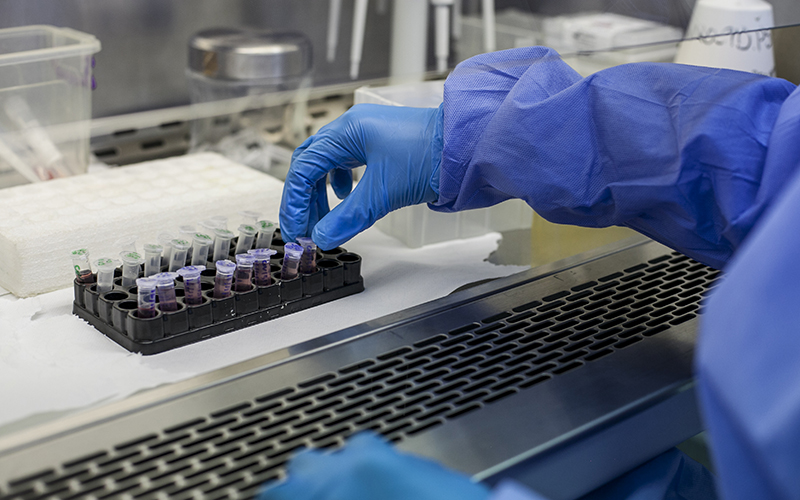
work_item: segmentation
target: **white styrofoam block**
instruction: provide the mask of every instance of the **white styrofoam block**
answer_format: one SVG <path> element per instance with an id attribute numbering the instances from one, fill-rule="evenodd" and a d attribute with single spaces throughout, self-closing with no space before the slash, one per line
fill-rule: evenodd
<path id="1" fill-rule="evenodd" d="M 262 218 L 277 221 L 283 184 L 279 180 L 213 153 L 203 153 L 154 161 L 77 176 L 0 190 L 0 285 L 21 298 L 69 286 L 74 278 L 69 252 L 78 248 L 87 248 L 92 260 L 102 257 L 118 258 L 120 250 L 112 245 L 122 236 L 137 235 L 137 248 L 141 253 L 143 244 L 156 242 L 159 233 L 176 232 L 179 225 L 194 224 L 215 215 L 228 216 L 230 230 L 235 231 L 241 221 L 238 211 L 247 210 L 262 212 Z"/>
<path id="2" fill-rule="evenodd" d="M 396 237 L 409 247 L 416 248 L 426 245 L 457 239 L 465 239 L 482 235 L 488 232 L 530 228 L 532 223 L 533 211 L 523 200 L 511 199 L 491 207 L 452 213 L 444 213 L 431 210 L 425 204 L 408 206 L 392 212 L 377 222 L 376 227 L 386 234 Z"/>

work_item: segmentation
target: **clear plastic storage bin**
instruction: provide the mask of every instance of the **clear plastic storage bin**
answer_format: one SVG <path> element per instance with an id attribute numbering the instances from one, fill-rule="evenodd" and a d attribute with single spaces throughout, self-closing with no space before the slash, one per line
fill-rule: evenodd
<path id="1" fill-rule="evenodd" d="M 682 38 L 683 30 L 665 24 L 607 12 L 583 12 L 553 17 L 539 15 L 512 8 L 497 12 L 495 25 L 497 50 L 539 45 L 551 47 L 564 57 L 564 61 L 583 76 L 617 65 L 636 62 L 671 62 L 676 54 L 678 40 Z M 455 46 L 459 62 L 484 52 L 484 31 L 482 18 L 477 16 L 464 16 L 461 21 L 462 37 Z"/>
<path id="2" fill-rule="evenodd" d="M 100 51 L 100 43 L 94 36 L 70 29 L 43 25 L 0 29 L 0 151 L 0 187 L 24 183 L 26 178 L 12 167 L 12 163 L 26 165 L 30 168 L 40 168 L 45 165 L 73 175 L 85 172 L 88 165 L 91 109 L 92 69 L 92 55 Z"/>
<path id="3" fill-rule="evenodd" d="M 514 8 L 509 8 L 496 13 L 495 20 L 495 42 L 496 50 L 501 50 L 539 45 L 543 45 L 543 36 L 542 24 L 544 16 L 535 14 Z M 461 36 L 455 45 L 457 60 L 462 61 L 474 56 L 485 52 L 483 18 L 479 16 L 461 16 Z"/>
<path id="4" fill-rule="evenodd" d="M 533 211 L 523 200 L 509 200 L 492 207 L 453 213 L 443 213 L 432 211 L 425 204 L 406 207 L 391 213 L 376 223 L 377 227 L 385 233 L 397 238 L 412 248 L 455 239 L 475 237 L 494 231 L 504 231 L 516 229 L 526 229 L 531 227 Z M 438 107 L 443 99 L 444 81 L 432 81 L 373 88 L 363 87 L 355 91 L 355 103 L 371 103 L 389 105 L 420 107 Z"/>

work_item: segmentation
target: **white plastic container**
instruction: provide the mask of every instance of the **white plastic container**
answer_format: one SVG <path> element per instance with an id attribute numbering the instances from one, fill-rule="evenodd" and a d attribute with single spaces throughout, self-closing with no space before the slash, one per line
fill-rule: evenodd
<path id="1" fill-rule="evenodd" d="M 48 152 L 61 155 L 64 167 L 72 174 L 85 172 L 89 162 L 92 74 L 92 55 L 100 51 L 100 43 L 94 36 L 71 29 L 42 25 L 0 29 L 0 137 L 12 153 L 29 165 Z M 4 105 L 11 98 L 20 98 L 26 104 L 35 121 L 35 128 L 21 129 L 18 120 L 8 116 Z M 0 157 L 0 188 L 25 182 L 25 178 L 12 168 L 7 157 Z M 35 139 L 38 148 L 22 147 L 31 142 L 27 139 Z"/>
<path id="2" fill-rule="evenodd" d="M 774 26 L 772 5 L 764 0 L 699 0 L 695 5 L 687 33 L 687 41 L 680 43 L 675 63 L 731 69 L 771 76 L 775 76 L 775 63 L 771 31 L 766 29 Z"/>
<path id="3" fill-rule="evenodd" d="M 637 62 L 670 62 L 675 55 L 677 42 L 682 37 L 682 31 L 678 28 L 664 24 L 612 13 L 586 12 L 553 17 L 543 16 L 512 8 L 499 12 L 496 17 L 496 49 L 501 50 L 536 45 L 549 46 L 559 52 L 567 63 L 584 76 L 615 65 Z M 463 60 L 483 52 L 483 25 L 481 17 L 463 16 L 461 23 L 462 35 L 457 45 L 458 60 Z M 591 51 L 591 54 L 576 56 L 580 51 Z M 629 47 L 621 50 L 608 50 L 619 47 Z"/>
<path id="4" fill-rule="evenodd" d="M 494 231 L 502 231 L 527 228 L 531 227 L 533 211 L 524 201 L 516 199 L 504 202 L 492 207 L 455 213 L 443 213 L 430 210 L 425 204 L 406 207 L 390 213 L 375 224 L 383 232 L 399 239 L 410 247 L 415 248 L 425 245 L 456 239 L 475 237 Z M 376 88 L 362 87 L 355 91 L 355 103 L 370 103 L 401 106 L 424 107 L 438 107 L 443 99 L 444 81 L 431 81 Z"/>

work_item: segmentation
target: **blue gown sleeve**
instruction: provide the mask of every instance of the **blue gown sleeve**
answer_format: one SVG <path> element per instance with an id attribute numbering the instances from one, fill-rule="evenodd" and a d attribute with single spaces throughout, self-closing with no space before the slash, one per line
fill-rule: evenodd
<path id="1" fill-rule="evenodd" d="M 739 72 L 679 65 L 643 63 L 615 67 L 582 79 L 550 49 L 534 47 L 484 54 L 461 63 L 445 83 L 443 150 L 439 181 L 439 199 L 430 208 L 441 211 L 454 211 L 489 206 L 511 198 L 522 198 L 541 215 L 552 222 L 595 227 L 618 225 L 630 227 L 715 268 L 723 267 L 782 186 L 786 171 L 764 169 L 771 133 L 781 107 L 795 87 L 787 81 Z"/>
<path id="2" fill-rule="evenodd" d="M 706 313 L 701 318 L 701 333 L 695 359 L 702 413 L 712 439 L 712 455 L 717 471 L 721 496 L 727 500 L 752 499 L 791 499 L 800 496 L 800 306 L 800 235 L 798 218 L 800 209 L 800 89 L 786 101 L 773 132 L 766 168 L 796 169 L 794 177 L 783 181 L 785 186 L 726 269 L 726 276 L 710 297 Z"/>

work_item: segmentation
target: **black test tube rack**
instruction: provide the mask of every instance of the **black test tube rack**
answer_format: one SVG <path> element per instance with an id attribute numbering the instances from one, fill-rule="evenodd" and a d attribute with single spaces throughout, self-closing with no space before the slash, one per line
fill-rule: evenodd
<path id="1" fill-rule="evenodd" d="M 271 260 L 273 284 L 266 286 L 253 286 L 249 292 L 231 291 L 231 296 L 219 299 L 213 297 L 215 267 L 213 262 L 207 262 L 201 277 L 203 304 L 190 306 L 184 303 L 182 277 L 176 279 L 176 294 L 178 298 L 178 310 L 169 312 L 162 311 L 157 303 L 156 314 L 153 318 L 139 318 L 136 287 L 123 287 L 121 283 L 121 267 L 116 270 L 113 290 L 97 293 L 96 283 L 86 284 L 74 280 L 73 314 L 80 317 L 127 350 L 145 355 L 155 354 L 247 327 L 364 291 L 361 270 L 361 257 L 340 247 L 326 252 L 317 250 L 317 269 L 312 273 L 303 273 L 291 280 L 280 280 L 284 243 L 277 229 L 271 248 L 278 251 Z M 231 242 L 230 259 L 234 260 L 234 251 L 237 241 L 235 237 Z M 166 271 L 167 263 L 162 261 L 162 271 Z M 192 256 L 187 255 L 187 266 Z"/>

